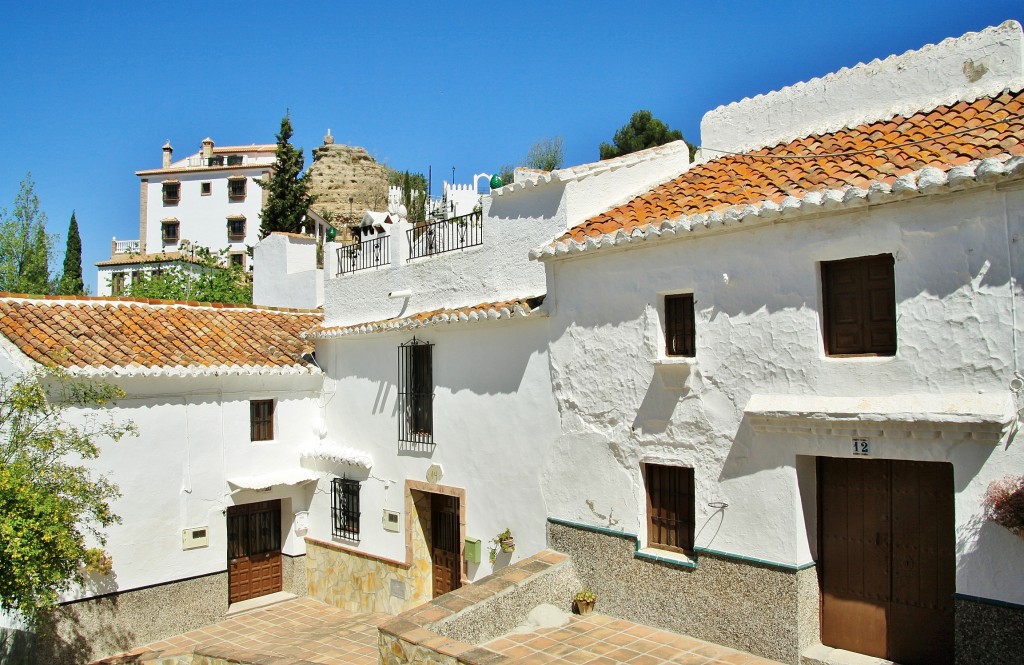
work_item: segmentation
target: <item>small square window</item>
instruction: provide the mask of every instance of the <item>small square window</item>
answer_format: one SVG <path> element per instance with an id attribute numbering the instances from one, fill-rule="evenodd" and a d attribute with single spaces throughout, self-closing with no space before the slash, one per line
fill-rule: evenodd
<path id="1" fill-rule="evenodd" d="M 694 472 L 692 468 L 661 465 L 648 463 L 643 466 L 647 498 L 648 530 L 647 546 L 679 552 L 688 552 L 693 550 L 695 517 L 694 486 Z"/>
<path id="2" fill-rule="evenodd" d="M 695 327 L 694 298 L 693 294 L 679 294 L 677 295 L 666 295 L 664 299 L 665 325 L 665 356 L 695 357 Z"/>
<path id="3" fill-rule="evenodd" d="M 251 441 L 266 441 L 273 440 L 274 436 L 274 399 L 267 400 L 250 400 Z"/>
<path id="4" fill-rule="evenodd" d="M 206 196 L 210 195 L 212 192 L 212 182 L 201 182 L 200 185 L 201 191 L 201 195 Z"/>
<path id="5" fill-rule="evenodd" d="M 360 507 L 359 502 L 360 482 L 345 478 L 333 478 L 332 483 L 332 536 L 358 542 L 360 538 Z"/>
<path id="6" fill-rule="evenodd" d="M 231 266 L 238 266 L 244 269 L 245 265 L 245 253 L 241 252 L 230 253 L 229 260 Z"/>
<path id="7" fill-rule="evenodd" d="M 228 180 L 229 192 L 229 198 L 233 200 L 240 199 L 244 199 L 246 195 L 246 180 L 243 176 L 236 178 L 231 178 Z"/>
<path id="8" fill-rule="evenodd" d="M 238 166 L 242 165 L 243 161 L 243 155 L 229 155 L 226 159 L 227 166 Z"/>
<path id="9" fill-rule="evenodd" d="M 894 266 L 894 257 L 890 254 L 821 263 L 823 312 L 823 335 L 826 355 L 861 355 L 894 356 L 897 348 Z"/>
<path id="10" fill-rule="evenodd" d="M 166 205 L 173 205 L 178 203 L 180 199 L 180 183 L 176 182 L 166 182 L 162 184 L 163 202 Z"/>
<path id="11" fill-rule="evenodd" d="M 175 222 L 161 222 L 162 238 L 163 242 L 168 243 L 176 243 L 179 239 L 179 223 L 175 221 Z"/>
<path id="12" fill-rule="evenodd" d="M 245 218 L 231 218 L 227 219 L 228 233 L 229 238 L 234 239 L 244 238 L 246 231 L 246 222 Z"/>

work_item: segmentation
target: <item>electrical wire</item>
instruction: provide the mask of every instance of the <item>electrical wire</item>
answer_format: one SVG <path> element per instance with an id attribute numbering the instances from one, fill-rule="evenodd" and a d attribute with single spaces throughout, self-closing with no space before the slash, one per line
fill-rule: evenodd
<path id="1" fill-rule="evenodd" d="M 883 152 L 939 140 L 984 129 L 1013 120 L 1024 118 L 1024 113 L 1008 116 L 976 127 L 966 128 L 922 139 L 899 144 L 850 151 L 830 153 L 796 154 L 759 154 L 748 152 L 731 151 L 701 146 L 700 149 L 727 155 L 740 156 L 756 159 L 809 159 L 855 156 L 856 155 Z"/>

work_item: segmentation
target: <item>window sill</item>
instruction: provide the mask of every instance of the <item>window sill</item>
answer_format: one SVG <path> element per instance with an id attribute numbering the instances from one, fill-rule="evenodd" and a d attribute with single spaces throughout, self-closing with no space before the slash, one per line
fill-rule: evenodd
<path id="1" fill-rule="evenodd" d="M 697 363 L 695 357 L 680 357 L 660 357 L 652 359 L 651 362 L 665 389 L 688 392 L 691 388 L 691 383 Z"/>
<path id="2" fill-rule="evenodd" d="M 666 563 L 692 568 L 696 568 L 696 560 L 687 555 L 682 553 L 650 547 L 637 550 L 635 557 L 659 562 Z"/>
<path id="3" fill-rule="evenodd" d="M 896 360 L 897 355 L 855 354 L 848 354 L 846 355 L 824 355 L 823 358 L 826 362 L 852 362 L 875 363 L 882 363 Z"/>
<path id="4" fill-rule="evenodd" d="M 660 356 L 651 360 L 651 363 L 655 366 L 688 366 L 695 365 L 697 360 L 695 356 Z"/>

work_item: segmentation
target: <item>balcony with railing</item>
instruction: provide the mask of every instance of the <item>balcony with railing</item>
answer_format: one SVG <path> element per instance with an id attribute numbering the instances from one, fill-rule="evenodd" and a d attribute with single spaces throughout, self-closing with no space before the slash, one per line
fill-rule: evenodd
<path id="1" fill-rule="evenodd" d="M 141 240 L 117 240 L 115 237 L 112 241 L 112 255 L 125 254 L 137 254 L 141 252 Z"/>
<path id="2" fill-rule="evenodd" d="M 253 165 L 257 162 L 254 158 L 243 155 L 215 155 L 209 157 L 199 156 L 195 156 L 187 158 L 187 166 L 191 168 L 198 167 L 214 167 Z"/>
<path id="3" fill-rule="evenodd" d="M 369 240 L 343 245 L 337 249 L 338 275 L 349 273 L 390 264 L 389 236 L 383 235 Z"/>
<path id="4" fill-rule="evenodd" d="M 406 231 L 409 248 L 409 260 L 467 248 L 483 244 L 483 213 L 478 210 L 466 215 L 420 225 Z"/>

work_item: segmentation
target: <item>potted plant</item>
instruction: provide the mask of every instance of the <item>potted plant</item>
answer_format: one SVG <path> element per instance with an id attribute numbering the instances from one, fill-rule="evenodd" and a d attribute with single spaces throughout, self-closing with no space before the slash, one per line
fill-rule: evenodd
<path id="1" fill-rule="evenodd" d="M 987 518 L 1006 528 L 1019 537 L 1024 538 L 1024 476 L 1015 476 L 1009 475 L 994 481 L 987 488 L 982 501 Z"/>
<path id="2" fill-rule="evenodd" d="M 596 594 L 587 588 L 583 588 L 574 595 L 573 602 L 576 612 L 581 615 L 589 614 L 593 609 L 597 599 Z"/>
<path id="3" fill-rule="evenodd" d="M 495 563 L 497 553 L 499 550 L 504 553 L 512 553 L 515 549 L 515 540 L 509 528 L 506 529 L 491 539 L 489 550 L 489 560 L 492 565 Z"/>

